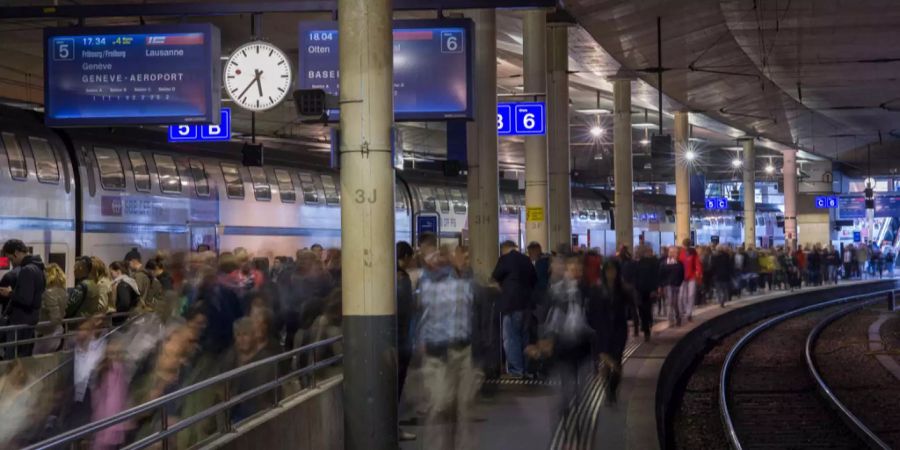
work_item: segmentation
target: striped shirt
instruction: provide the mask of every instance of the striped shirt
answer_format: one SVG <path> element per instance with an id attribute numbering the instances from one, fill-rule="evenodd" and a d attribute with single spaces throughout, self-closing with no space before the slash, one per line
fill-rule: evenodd
<path id="1" fill-rule="evenodd" d="M 470 342 L 472 337 L 473 309 L 474 302 L 475 288 L 472 278 L 458 274 L 451 266 L 432 271 L 424 271 L 419 281 L 417 295 L 423 311 L 420 324 L 420 337 L 425 344 L 438 345 L 465 344 Z"/>

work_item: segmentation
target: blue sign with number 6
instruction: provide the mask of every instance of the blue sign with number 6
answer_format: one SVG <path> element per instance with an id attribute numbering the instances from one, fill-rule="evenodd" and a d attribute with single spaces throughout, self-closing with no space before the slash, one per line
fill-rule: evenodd
<path id="1" fill-rule="evenodd" d="M 497 122 L 498 131 L 498 135 L 542 135 L 546 133 L 546 127 L 545 104 L 542 102 L 531 102 L 529 103 L 502 103 L 498 104 Z"/>

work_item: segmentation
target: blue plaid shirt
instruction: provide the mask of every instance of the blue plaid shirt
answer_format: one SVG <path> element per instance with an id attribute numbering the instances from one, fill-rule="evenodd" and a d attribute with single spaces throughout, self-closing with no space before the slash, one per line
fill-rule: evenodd
<path id="1" fill-rule="evenodd" d="M 443 345 L 466 344 L 471 341 L 474 306 L 475 288 L 473 278 L 457 274 L 453 267 L 446 267 L 432 271 L 425 271 L 420 279 L 417 294 L 422 310 L 420 326 L 420 337 L 425 344 L 439 346 Z"/>

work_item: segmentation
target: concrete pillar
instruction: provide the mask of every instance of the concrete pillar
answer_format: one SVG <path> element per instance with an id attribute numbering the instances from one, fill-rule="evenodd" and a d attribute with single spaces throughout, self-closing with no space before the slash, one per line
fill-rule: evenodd
<path id="1" fill-rule="evenodd" d="M 690 239 L 690 186 L 689 163 L 686 159 L 685 154 L 689 148 L 689 113 L 685 111 L 676 111 L 674 118 L 675 173 L 676 195 L 676 244 L 680 246 L 685 239 Z"/>
<path id="2" fill-rule="evenodd" d="M 396 272 L 395 253 L 394 174 L 391 151 L 391 128 L 393 120 L 392 0 L 338 0 L 341 130 L 340 153 L 342 268 L 343 315 L 344 421 L 345 449 L 398 449 L 396 335 Z"/>
<path id="3" fill-rule="evenodd" d="M 469 15 L 475 21 L 475 63 L 474 78 L 475 100 L 474 111 L 475 121 L 470 124 L 469 143 L 467 148 L 468 170 L 467 182 L 468 188 L 468 224 L 471 262 L 476 279 L 486 283 L 490 278 L 493 269 L 499 256 L 499 238 L 498 217 L 499 205 L 498 155 L 497 150 L 498 144 L 496 114 L 497 116 L 496 14 L 494 9 L 475 10 Z"/>
<path id="4" fill-rule="evenodd" d="M 756 224 L 755 183 L 755 155 L 754 142 L 752 138 L 741 139 L 743 150 L 743 161 L 742 165 L 743 179 L 743 188 L 744 194 L 743 198 L 744 218 L 744 243 L 746 247 L 756 246 Z"/>
<path id="5" fill-rule="evenodd" d="M 571 203 L 569 111 L 568 56 L 568 24 L 558 23 L 549 25 L 548 57 L 549 73 L 547 102 L 548 106 L 548 125 L 549 155 L 548 159 L 549 177 L 549 206 L 550 248 L 544 248 L 545 251 L 554 250 L 562 246 L 568 249 L 571 245 Z"/>
<path id="6" fill-rule="evenodd" d="M 798 241 L 797 206 L 798 185 L 796 157 L 797 152 L 795 149 L 783 150 L 783 169 L 784 202 L 785 210 L 784 220 L 785 244 L 793 249 Z"/>
<path id="7" fill-rule="evenodd" d="M 525 136 L 525 156 L 526 244 L 534 241 L 540 243 L 543 249 L 547 249 L 549 240 L 547 223 L 548 209 L 548 160 L 546 136 Z M 543 94 L 547 93 L 546 37 L 547 33 L 546 18 L 546 10 L 531 10 L 524 13 L 523 22 L 524 87 L 525 93 L 536 93 Z"/>
<path id="8" fill-rule="evenodd" d="M 614 193 L 615 211 L 615 225 L 616 247 L 617 251 L 623 244 L 632 249 L 634 241 L 633 230 L 633 163 L 632 140 L 631 101 L 631 84 L 633 77 L 625 75 L 613 78 L 614 112 L 614 177 L 615 189 Z"/>

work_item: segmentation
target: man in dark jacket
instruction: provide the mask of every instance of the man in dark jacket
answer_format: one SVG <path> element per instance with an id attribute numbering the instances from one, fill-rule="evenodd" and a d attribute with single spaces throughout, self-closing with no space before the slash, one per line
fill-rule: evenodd
<path id="1" fill-rule="evenodd" d="M 712 276 L 718 302 L 721 308 L 724 304 L 731 299 L 732 282 L 734 274 L 734 263 L 729 249 L 719 246 L 716 250 L 714 255 L 711 259 L 712 269 Z"/>
<path id="2" fill-rule="evenodd" d="M 44 271 L 44 265 L 39 256 L 29 254 L 28 249 L 22 241 L 17 239 L 12 239 L 5 243 L 0 254 L 9 258 L 14 266 L 18 268 L 15 287 L 0 288 L 0 296 L 8 297 L 9 301 L 5 313 L 10 325 L 36 325 L 38 321 L 42 296 L 46 286 L 46 281 Z M 33 344 L 25 344 L 18 346 L 16 354 L 20 357 L 31 356 Z M 17 336 L 19 340 L 34 338 L 34 328 L 19 331 Z"/>
<path id="3" fill-rule="evenodd" d="M 525 369 L 524 350 L 528 337 L 528 332 L 525 319 L 527 312 L 531 306 L 531 295 L 537 280 L 536 272 L 530 258 L 520 253 L 515 243 L 511 241 L 506 241 L 501 246 L 501 255 L 491 277 L 501 285 L 501 303 L 503 344 L 507 363 L 507 373 L 514 377 L 523 377 Z"/>
<path id="4" fill-rule="evenodd" d="M 635 266 L 636 280 L 635 288 L 638 293 L 637 306 L 641 329 L 644 333 L 645 341 L 650 341 L 650 330 L 653 322 L 652 311 L 653 299 L 659 286 L 659 279 L 658 279 L 660 263 L 658 258 L 654 255 L 651 246 L 642 246 L 638 248 L 639 254 L 637 255 L 639 258 Z"/>

